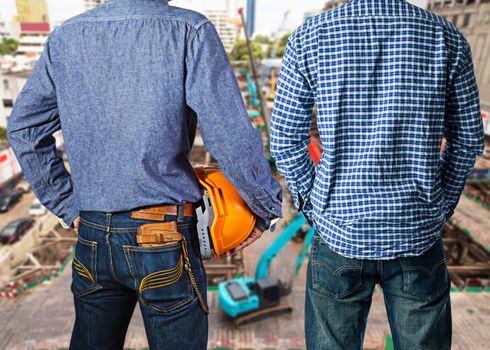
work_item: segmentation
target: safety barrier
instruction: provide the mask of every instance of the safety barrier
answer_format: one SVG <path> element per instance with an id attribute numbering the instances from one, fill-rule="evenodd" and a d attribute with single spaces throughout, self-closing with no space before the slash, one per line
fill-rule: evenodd
<path id="1" fill-rule="evenodd" d="M 60 276 L 64 271 L 72 259 L 74 254 L 71 253 L 64 259 L 58 270 L 48 275 L 46 275 L 39 279 L 26 283 L 21 286 L 17 285 L 18 284 L 12 282 L 7 285 L 3 290 L 0 290 L 0 298 L 4 297 L 11 298 L 17 297 L 26 291 L 34 288 L 40 285 L 47 284 L 53 279 Z"/>

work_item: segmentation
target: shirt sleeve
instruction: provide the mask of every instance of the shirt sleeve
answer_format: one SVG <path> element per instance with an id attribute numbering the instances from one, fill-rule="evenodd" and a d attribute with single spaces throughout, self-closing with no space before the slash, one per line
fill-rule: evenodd
<path id="1" fill-rule="evenodd" d="M 208 21 L 195 30 L 194 34 L 189 40 L 186 61 L 186 103 L 197 115 L 201 133 L 206 147 L 218 162 L 223 173 L 233 184 L 241 196 L 255 214 L 261 218 L 261 227 L 268 227 L 272 219 L 282 216 L 282 193 L 280 185 L 270 172 L 270 165 L 263 153 L 264 148 L 261 133 L 252 126 L 235 75 L 215 27 Z"/>
<path id="2" fill-rule="evenodd" d="M 54 133 L 61 128 L 58 110 L 55 85 L 53 81 L 53 69 L 50 54 L 50 40 L 48 39 L 46 46 L 27 81 L 16 100 L 7 125 L 7 132 L 9 143 L 34 193 L 41 203 L 56 216 L 61 222 L 70 227 L 79 213 L 74 203 L 71 177 L 64 165 L 63 159 L 57 154 Z"/>
<path id="3" fill-rule="evenodd" d="M 312 222 L 312 209 L 310 197 L 315 175 L 315 167 L 307 149 L 311 141 L 310 134 L 312 119 L 312 111 L 314 103 L 314 96 L 306 78 L 301 73 L 298 67 L 298 56 L 295 49 L 295 37 L 293 33 L 288 40 L 278 80 L 272 115 L 271 132 L 271 153 L 279 170 L 285 179 L 297 209 L 302 212 L 310 223 Z"/>
<path id="4" fill-rule="evenodd" d="M 458 203 L 468 177 L 474 166 L 476 155 L 482 155 L 484 148 L 484 132 L 480 106 L 479 93 L 475 77 L 473 64 L 469 45 L 465 42 L 461 57 L 448 91 L 446 106 L 445 123 L 445 132 L 446 144 L 440 158 L 440 169 L 442 185 L 445 199 L 445 211 L 447 219 L 452 215 Z"/>

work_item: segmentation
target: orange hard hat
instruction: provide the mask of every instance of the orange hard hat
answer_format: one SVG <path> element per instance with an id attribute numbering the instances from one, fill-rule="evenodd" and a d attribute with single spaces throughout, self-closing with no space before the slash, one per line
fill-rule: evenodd
<path id="1" fill-rule="evenodd" d="M 203 203 L 201 207 L 197 209 L 198 223 L 198 229 L 202 258 L 206 259 L 211 257 L 211 249 L 213 250 L 216 258 L 236 247 L 247 239 L 251 233 L 256 223 L 256 218 L 254 214 L 241 197 L 233 185 L 223 174 L 218 167 L 198 167 L 194 169 L 197 177 L 204 190 Z"/>

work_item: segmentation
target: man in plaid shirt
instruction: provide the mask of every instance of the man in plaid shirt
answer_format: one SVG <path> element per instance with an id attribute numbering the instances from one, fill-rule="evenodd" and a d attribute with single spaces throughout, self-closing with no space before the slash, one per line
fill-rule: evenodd
<path id="1" fill-rule="evenodd" d="M 443 225 L 453 213 L 477 155 L 483 152 L 483 129 L 478 92 L 469 44 L 458 30 L 444 19 L 401 0 L 353 0 L 343 6 L 311 18 L 293 32 L 287 45 L 274 104 L 271 137 L 271 152 L 290 189 L 296 206 L 316 229 L 308 270 L 305 321 L 306 341 L 309 349 L 361 349 L 373 291 L 378 282 L 382 287 L 394 342 L 396 349 L 451 349 L 450 281 L 441 236 Z M 318 110 L 318 128 L 324 151 L 317 170 L 309 157 L 307 149 L 314 103 Z M 443 135 L 448 140 L 443 152 L 439 154 Z"/>

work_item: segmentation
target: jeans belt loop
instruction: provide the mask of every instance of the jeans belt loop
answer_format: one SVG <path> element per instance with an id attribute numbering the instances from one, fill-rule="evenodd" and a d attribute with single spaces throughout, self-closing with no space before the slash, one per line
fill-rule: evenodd
<path id="1" fill-rule="evenodd" d="M 179 223 L 183 223 L 184 221 L 184 205 L 182 204 L 178 204 L 177 207 L 177 222 Z"/>

